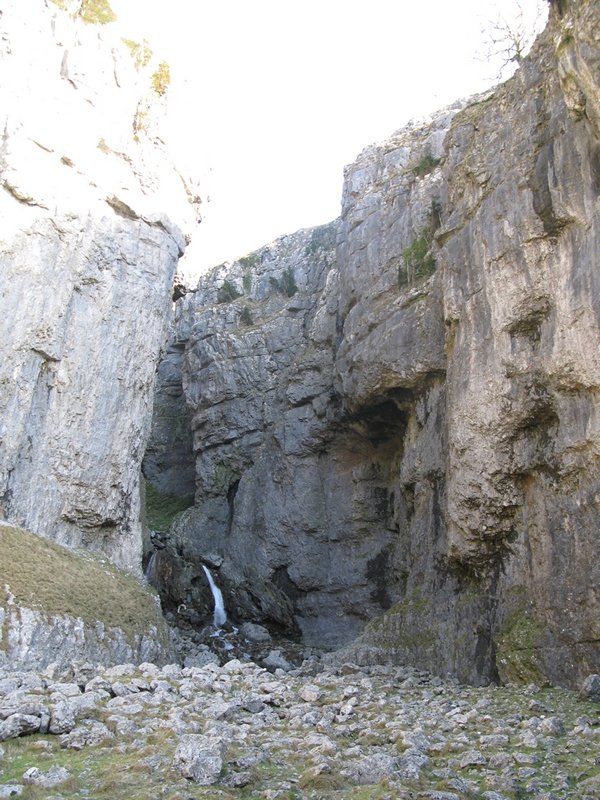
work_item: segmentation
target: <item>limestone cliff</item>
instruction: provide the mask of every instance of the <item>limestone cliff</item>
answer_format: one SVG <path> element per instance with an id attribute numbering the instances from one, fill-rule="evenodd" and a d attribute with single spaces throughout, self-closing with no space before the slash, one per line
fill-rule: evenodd
<path id="1" fill-rule="evenodd" d="M 187 236 L 196 220 L 193 193 L 171 162 L 159 128 L 167 89 L 159 66 L 138 57 L 135 42 L 123 43 L 109 30 L 70 15 L 44 0 L 7 0 L 0 15 L 0 128 L 0 215 L 2 219 L 0 276 L 2 357 L 0 369 L 0 513 L 35 532 L 70 545 L 79 545 L 106 553 L 119 566 L 139 571 L 141 558 L 139 468 L 147 436 L 156 363 L 165 338 L 170 313 L 173 276 Z"/>
<path id="2" fill-rule="evenodd" d="M 154 439 L 154 454 L 171 466 L 169 481 L 162 489 L 177 494 L 178 474 L 188 493 L 190 470 L 195 468 L 196 504 L 177 519 L 158 558 L 157 579 L 168 602 L 204 609 L 206 594 L 200 563 L 216 566 L 230 611 L 332 648 L 353 641 L 350 654 L 360 659 L 412 662 L 474 682 L 496 679 L 574 683 L 583 673 L 600 670 L 598 583 L 600 358 L 598 349 L 600 220 L 600 16 L 596 2 L 553 3 L 549 26 L 518 73 L 493 93 L 445 111 L 364 151 L 346 171 L 341 219 L 326 227 L 286 237 L 234 264 L 216 269 L 180 304 L 168 375 L 178 405 L 164 405 L 157 420 L 181 421 L 178 435 Z M 148 471 L 149 480 L 161 490 L 160 468 Z"/>

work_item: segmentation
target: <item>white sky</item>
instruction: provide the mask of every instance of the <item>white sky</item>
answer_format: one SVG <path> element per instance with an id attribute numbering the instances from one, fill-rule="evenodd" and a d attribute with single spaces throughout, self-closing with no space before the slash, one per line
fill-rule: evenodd
<path id="1" fill-rule="evenodd" d="M 144 37 L 171 64 L 172 80 L 169 99 L 179 147 L 194 174 L 202 177 L 203 215 L 186 259 L 198 270 L 244 254 L 287 232 L 330 221 L 339 214 L 344 164 L 352 162 L 363 147 L 388 136 L 410 120 L 493 85 L 499 68 L 481 60 L 485 23 L 500 16 L 513 20 L 517 0 L 362 0 L 168 0 L 110 0 L 126 35 L 139 41 Z M 529 15 L 537 5 L 546 8 L 545 0 L 522 0 L 521 7 Z"/>

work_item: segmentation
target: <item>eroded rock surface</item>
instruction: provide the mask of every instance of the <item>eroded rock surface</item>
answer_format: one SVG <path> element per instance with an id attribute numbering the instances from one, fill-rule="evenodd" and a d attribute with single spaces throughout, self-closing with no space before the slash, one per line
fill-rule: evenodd
<path id="1" fill-rule="evenodd" d="M 475 683 L 498 679 L 572 684 L 600 667 L 598 587 L 599 348 L 599 184 L 600 23 L 597 4 L 573 1 L 566 12 L 553 5 L 550 25 L 518 73 L 494 92 L 447 110 L 364 151 L 346 171 L 341 219 L 326 228 L 295 234 L 209 275 L 179 304 L 176 343 L 183 350 L 180 377 L 192 423 L 197 503 L 174 523 L 167 548 L 159 553 L 157 580 L 167 601 L 201 611 L 210 608 L 201 563 L 216 569 L 230 613 L 332 648 L 354 640 L 348 655 L 363 662 L 410 662 Z"/>
<path id="2" fill-rule="evenodd" d="M 173 275 L 195 217 L 190 191 L 171 161 L 159 135 L 161 110 L 166 100 L 151 90 L 151 63 L 143 74 L 137 71 L 131 51 L 113 35 L 71 17 L 53 4 L 35 0 L 4 3 L 1 20 L 0 61 L 3 77 L 0 93 L 0 211 L 2 227 L 0 282 L 2 359 L 0 369 L 0 512 L 9 519 L 60 542 L 105 552 L 116 564 L 134 571 L 141 567 L 139 468 L 147 437 L 156 364 L 165 339 L 170 312 Z"/>

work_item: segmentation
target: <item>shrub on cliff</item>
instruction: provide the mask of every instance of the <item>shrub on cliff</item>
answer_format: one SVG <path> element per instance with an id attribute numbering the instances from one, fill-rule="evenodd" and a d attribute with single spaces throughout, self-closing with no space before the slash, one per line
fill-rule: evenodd
<path id="1" fill-rule="evenodd" d="M 435 259 L 431 252 L 432 240 L 431 228 L 427 227 L 420 231 L 418 235 L 413 241 L 410 246 L 405 249 L 402 254 L 403 263 L 399 270 L 398 278 L 400 287 L 413 284 L 415 282 L 431 275 L 435 271 L 436 263 Z"/>
<path id="2" fill-rule="evenodd" d="M 271 276 L 269 280 L 274 289 L 279 293 L 291 298 L 298 290 L 294 274 L 292 267 L 289 267 L 283 270 L 281 278 L 278 279 Z"/>
<path id="3" fill-rule="evenodd" d="M 153 52 L 145 39 L 140 43 L 130 39 L 124 38 L 122 41 L 128 48 L 135 66 L 138 70 L 148 65 L 153 56 Z"/>
<path id="4" fill-rule="evenodd" d="M 222 286 L 218 289 L 217 296 L 217 302 L 222 304 L 231 302 L 236 299 L 242 296 L 242 294 L 229 279 L 224 279 Z"/>
<path id="5" fill-rule="evenodd" d="M 412 168 L 412 172 L 418 177 L 423 177 L 433 171 L 437 167 L 440 162 L 440 158 L 434 158 L 429 152 L 423 156 L 423 158 Z"/>

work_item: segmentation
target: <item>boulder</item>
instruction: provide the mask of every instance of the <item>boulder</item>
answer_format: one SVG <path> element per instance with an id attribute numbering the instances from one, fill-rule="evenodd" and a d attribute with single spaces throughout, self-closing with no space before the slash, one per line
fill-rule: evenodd
<path id="1" fill-rule="evenodd" d="M 219 741 L 200 734 L 188 734 L 181 737 L 174 756 L 173 766 L 180 774 L 200 785 L 210 785 L 217 782 L 223 768 L 224 744 Z"/>

